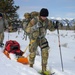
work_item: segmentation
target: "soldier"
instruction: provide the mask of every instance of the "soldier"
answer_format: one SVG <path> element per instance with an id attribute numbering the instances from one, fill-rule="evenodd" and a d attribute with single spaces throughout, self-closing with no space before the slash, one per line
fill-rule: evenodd
<path id="1" fill-rule="evenodd" d="M 42 73 L 46 72 L 47 70 L 47 65 L 49 53 L 48 54 L 49 46 L 47 39 L 45 37 L 47 29 L 51 30 L 49 31 L 54 31 L 57 27 L 58 29 L 58 26 L 54 24 L 53 26 L 52 20 L 51 22 L 48 18 L 47 18 L 49 14 L 48 9 L 44 8 L 43 7 L 40 11 L 39 16 L 35 18 L 32 19 L 28 25 L 26 30 L 29 34 L 30 32 L 30 43 L 29 47 L 31 47 L 29 49 L 30 53 L 29 57 L 30 67 L 33 67 L 34 62 L 36 54 L 37 47 L 39 46 L 41 49 L 42 63 L 41 62 L 42 68 Z"/>
<path id="2" fill-rule="evenodd" d="M 7 27 L 8 26 L 8 22 L 4 19 L 2 13 L 0 13 L 0 47 L 3 47 L 4 43 L 3 45 L 4 35 L 4 31 Z"/>

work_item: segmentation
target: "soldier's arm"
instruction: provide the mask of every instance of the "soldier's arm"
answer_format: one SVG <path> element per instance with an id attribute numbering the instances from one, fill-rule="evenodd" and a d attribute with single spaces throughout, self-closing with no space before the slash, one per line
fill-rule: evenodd
<path id="1" fill-rule="evenodd" d="M 49 20 L 48 24 L 48 28 L 50 31 L 54 31 L 54 30 L 58 29 L 58 28 L 60 24 L 58 20 L 57 19 L 55 23 Z"/>
<path id="2" fill-rule="evenodd" d="M 54 31 L 56 29 L 55 26 L 51 20 L 49 20 L 48 23 L 48 28 L 50 31 Z"/>

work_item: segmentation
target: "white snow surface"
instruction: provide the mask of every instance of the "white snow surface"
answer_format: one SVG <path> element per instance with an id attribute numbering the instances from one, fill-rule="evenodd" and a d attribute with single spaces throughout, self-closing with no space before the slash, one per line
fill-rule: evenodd
<path id="1" fill-rule="evenodd" d="M 61 38 L 58 38 L 58 34 L 56 29 L 55 31 L 49 32 L 51 31 L 47 31 L 47 33 L 46 37 L 49 43 L 50 48 L 49 53 L 48 65 L 47 65 L 49 70 L 50 70 L 54 73 L 55 71 L 55 74 L 53 75 L 75 75 L 75 31 L 71 30 L 59 30 L 59 37 Z M 35 63 L 33 68 L 30 68 L 29 65 L 24 65 L 16 61 L 11 60 L 8 58 L 3 54 L 3 49 L 5 48 L 0 48 L 0 75 L 41 75 L 37 72 L 40 70 L 41 70 L 41 51 L 39 47 L 38 48 L 39 55 L 37 55 L 35 59 Z M 21 49 L 22 50 L 24 51 L 28 45 L 29 44 L 29 40 L 27 37 L 27 40 L 23 39 L 24 35 L 23 37 L 24 32 L 21 28 L 20 30 L 20 31 L 19 35 L 18 32 L 13 32 L 11 33 L 5 32 L 4 44 L 7 42 L 5 41 L 11 40 L 15 40 L 20 43 Z M 62 56 L 63 70 L 62 69 L 61 58 L 60 53 L 60 49 L 61 51 Z M 29 53 L 28 48 L 26 52 L 24 55 L 25 56 L 29 55 Z M 59 46 L 60 43 L 60 47 Z M 60 39 L 60 42 L 59 41 Z"/>

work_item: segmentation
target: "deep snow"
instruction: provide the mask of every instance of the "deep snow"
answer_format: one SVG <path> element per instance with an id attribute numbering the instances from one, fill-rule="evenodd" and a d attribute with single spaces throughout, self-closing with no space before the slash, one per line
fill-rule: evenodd
<path id="1" fill-rule="evenodd" d="M 50 48 L 49 53 L 48 65 L 48 69 L 51 69 L 53 73 L 54 71 L 55 73 L 55 75 L 75 75 L 75 64 L 74 66 L 75 62 L 75 35 L 74 31 L 70 30 L 60 30 L 59 33 L 60 38 L 61 50 L 62 54 L 63 66 L 64 71 L 62 71 L 60 56 L 60 52 L 58 38 L 57 30 L 53 31 L 54 32 L 47 31 L 47 33 L 46 37 L 49 43 Z M 41 70 L 41 53 L 39 48 L 38 46 L 38 50 L 40 55 L 37 55 L 35 59 L 35 61 L 34 68 L 30 68 L 29 65 L 24 65 L 15 61 L 8 59 L 3 53 L 3 48 L 0 48 L 0 75 L 40 75 L 37 71 Z M 26 40 L 22 38 L 24 37 L 23 34 L 24 33 L 22 29 L 20 29 L 20 33 L 18 35 L 18 32 L 15 32 L 11 33 L 5 32 L 5 36 L 4 43 L 6 43 L 6 41 L 11 40 L 9 39 L 14 40 L 15 40 L 19 42 L 21 46 L 21 50 L 23 50 L 24 51 L 28 45 L 29 44 L 29 40 L 28 39 Z M 27 48 L 27 50 L 25 54 L 26 57 L 29 53 Z"/>

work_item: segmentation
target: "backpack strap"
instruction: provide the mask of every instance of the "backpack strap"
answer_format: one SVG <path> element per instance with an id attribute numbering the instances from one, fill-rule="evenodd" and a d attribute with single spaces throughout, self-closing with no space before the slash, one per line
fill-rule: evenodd
<path id="1" fill-rule="evenodd" d="M 37 17 L 34 17 L 34 18 L 35 23 L 39 22 L 38 21 Z"/>

